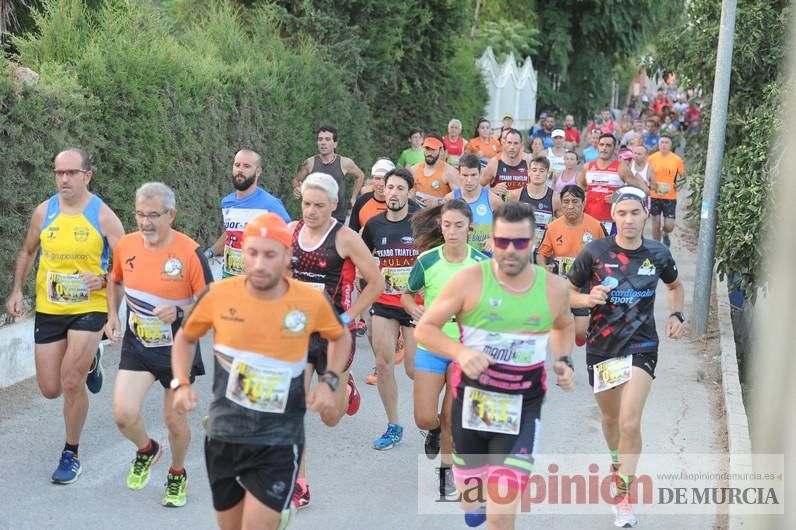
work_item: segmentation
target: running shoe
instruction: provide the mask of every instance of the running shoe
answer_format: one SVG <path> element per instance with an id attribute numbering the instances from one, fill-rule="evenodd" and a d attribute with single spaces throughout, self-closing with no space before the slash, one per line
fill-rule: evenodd
<path id="1" fill-rule="evenodd" d="M 297 482 L 293 493 L 293 501 L 292 503 L 295 509 L 298 510 L 307 507 L 310 503 L 311 499 L 310 494 L 310 490 L 308 485 L 303 486 Z"/>
<path id="2" fill-rule="evenodd" d="M 587 342 L 587 339 L 585 338 L 580 338 L 576 336 L 575 341 L 576 346 L 580 347 L 584 346 Z"/>
<path id="3" fill-rule="evenodd" d="M 670 247 L 671 243 L 670 238 L 668 234 L 664 233 L 662 237 L 662 242 L 666 247 Z"/>
<path id="4" fill-rule="evenodd" d="M 94 394 L 99 393 L 102 387 L 104 379 L 104 372 L 101 361 L 104 351 L 104 346 L 100 343 L 95 354 L 95 359 L 92 368 L 87 375 L 86 384 L 89 391 Z"/>
<path id="5" fill-rule="evenodd" d="M 439 454 L 440 450 L 441 431 L 441 427 L 437 427 L 437 428 L 430 430 L 426 435 L 424 446 L 426 457 L 432 460 Z"/>
<path id="6" fill-rule="evenodd" d="M 187 500 L 187 493 L 188 480 L 187 473 L 175 474 L 168 472 L 165 493 L 161 503 L 165 507 L 181 507 L 185 505 Z"/>
<path id="7" fill-rule="evenodd" d="M 358 411 L 360 407 L 361 403 L 361 396 L 355 384 L 354 379 L 352 374 L 349 374 L 348 385 L 347 383 L 348 399 L 348 407 L 346 411 L 347 415 L 351 416 L 355 415 Z"/>
<path id="8" fill-rule="evenodd" d="M 404 332 L 400 331 L 396 344 L 395 361 L 393 362 L 397 365 L 401 363 L 404 357 L 404 353 L 405 353 L 403 333 Z"/>
<path id="9" fill-rule="evenodd" d="M 485 522 L 487 518 L 486 511 L 486 506 L 480 506 L 480 507 L 470 512 L 465 512 L 464 516 L 465 522 L 468 527 L 477 527 L 481 525 Z"/>
<path id="10" fill-rule="evenodd" d="M 615 498 L 614 503 L 612 506 L 615 516 L 614 526 L 620 528 L 631 528 L 637 525 L 637 519 L 633 512 L 629 497 L 629 495 L 622 495 Z"/>
<path id="11" fill-rule="evenodd" d="M 356 330 L 357 336 L 362 337 L 366 336 L 367 334 L 368 328 L 366 323 L 364 319 L 359 319 L 358 324 L 357 322 Z"/>
<path id="12" fill-rule="evenodd" d="M 147 484 L 150 478 L 150 472 L 152 467 L 159 459 L 162 453 L 162 446 L 152 439 L 152 443 L 155 447 L 151 453 L 144 453 L 136 452 L 136 455 L 128 474 L 127 483 L 128 487 L 133 490 L 140 490 Z"/>
<path id="13" fill-rule="evenodd" d="M 63 485 L 74 483 L 81 473 L 81 468 L 79 459 L 74 452 L 67 450 L 63 452 L 57 468 L 51 478 L 52 483 Z"/>
<path id="14" fill-rule="evenodd" d="M 391 449 L 400 443 L 403 437 L 403 427 L 397 424 L 389 423 L 387 429 L 384 434 L 373 442 L 374 449 L 379 450 L 387 450 Z"/>
<path id="15" fill-rule="evenodd" d="M 451 468 L 446 466 L 438 469 L 439 487 L 439 493 L 440 497 L 446 497 L 453 496 L 456 492 L 455 479 Z"/>
<path id="16" fill-rule="evenodd" d="M 374 366 L 373 371 L 373 372 L 366 377 L 366 384 L 371 385 L 376 385 L 377 383 L 377 376 L 376 369 Z"/>

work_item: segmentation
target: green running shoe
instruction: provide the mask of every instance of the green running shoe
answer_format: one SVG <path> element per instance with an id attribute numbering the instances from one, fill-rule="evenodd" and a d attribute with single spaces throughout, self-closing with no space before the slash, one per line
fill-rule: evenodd
<path id="1" fill-rule="evenodd" d="M 183 472 L 182 474 L 178 474 L 168 473 L 165 492 L 162 502 L 163 507 L 181 507 L 185 505 L 187 500 L 187 491 L 188 481 L 187 474 Z"/>
<path id="2" fill-rule="evenodd" d="M 152 439 L 154 450 L 151 454 L 144 454 L 137 452 L 134 460 L 127 477 L 127 484 L 130 489 L 135 490 L 140 490 L 148 483 L 152 466 L 158 461 L 162 453 L 162 446 Z"/>

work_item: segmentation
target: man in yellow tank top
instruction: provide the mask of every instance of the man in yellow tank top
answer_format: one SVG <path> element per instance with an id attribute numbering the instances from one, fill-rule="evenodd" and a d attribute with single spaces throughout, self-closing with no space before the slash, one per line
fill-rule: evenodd
<path id="1" fill-rule="evenodd" d="M 58 484 L 68 484 L 76 481 L 81 471 L 78 455 L 78 444 L 88 411 L 88 398 L 85 385 L 94 393 L 99 392 L 102 384 L 101 350 L 99 344 L 107 314 L 105 285 L 110 251 L 124 234 L 123 226 L 117 216 L 97 197 L 87 189 L 93 175 L 89 154 L 81 149 L 71 148 L 58 154 L 54 160 L 55 183 L 58 193 L 37 206 L 33 213 L 29 228 L 16 262 L 12 291 L 6 305 L 9 316 L 16 317 L 22 316 L 23 299 L 22 286 L 31 270 L 38 253 L 40 259 L 36 279 L 35 358 L 38 385 L 45 398 L 54 399 L 63 394 L 66 443 L 52 482 Z"/>

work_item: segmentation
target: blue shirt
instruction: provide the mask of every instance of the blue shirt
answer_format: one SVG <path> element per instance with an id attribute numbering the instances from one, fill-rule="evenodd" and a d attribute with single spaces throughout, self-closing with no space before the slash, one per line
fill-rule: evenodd
<path id="1" fill-rule="evenodd" d="M 597 159 L 599 155 L 598 149 L 590 146 L 585 148 L 583 152 L 584 162 L 587 163 Z"/>
<path id="2" fill-rule="evenodd" d="M 281 200 L 259 187 L 257 187 L 254 193 L 238 200 L 235 192 L 230 193 L 221 200 L 221 211 L 231 209 L 256 210 L 265 210 L 258 213 L 272 212 L 278 215 L 284 219 L 286 223 L 292 222 Z"/>

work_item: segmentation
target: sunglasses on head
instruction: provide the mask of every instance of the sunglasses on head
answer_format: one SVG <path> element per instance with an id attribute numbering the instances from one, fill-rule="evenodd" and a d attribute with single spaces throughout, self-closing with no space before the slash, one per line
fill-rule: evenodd
<path id="1" fill-rule="evenodd" d="M 527 249 L 530 245 L 532 238 L 513 238 L 493 237 L 494 246 L 500 249 L 507 249 L 511 243 L 514 245 L 515 249 L 520 250 Z"/>

